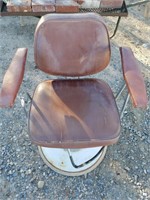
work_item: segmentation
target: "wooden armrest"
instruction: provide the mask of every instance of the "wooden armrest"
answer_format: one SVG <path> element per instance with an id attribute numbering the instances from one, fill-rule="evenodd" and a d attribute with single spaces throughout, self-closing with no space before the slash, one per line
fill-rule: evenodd
<path id="1" fill-rule="evenodd" d="M 26 59 L 27 53 L 27 49 L 25 48 L 18 48 L 11 63 L 4 76 L 1 89 L 0 92 L 0 107 L 12 107 L 14 103 L 16 97 L 21 84 L 23 79 L 25 66 Z"/>
<path id="2" fill-rule="evenodd" d="M 127 86 L 133 103 L 134 107 L 143 108 L 144 108 L 147 106 L 148 102 L 145 85 L 143 77 L 139 67 L 139 65 L 131 49 L 126 47 L 120 47 L 121 59 L 122 63 L 123 75 Z"/>

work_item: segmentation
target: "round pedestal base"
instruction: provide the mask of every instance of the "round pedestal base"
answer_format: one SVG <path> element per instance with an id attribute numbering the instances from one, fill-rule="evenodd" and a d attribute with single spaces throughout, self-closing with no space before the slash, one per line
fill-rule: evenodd
<path id="1" fill-rule="evenodd" d="M 78 176 L 89 173 L 89 172 L 93 170 L 100 164 L 104 157 L 107 149 L 107 146 L 103 147 L 86 148 L 80 149 L 68 149 L 50 148 L 38 146 L 39 150 L 41 156 L 43 160 L 50 168 L 59 173 L 64 175 L 71 176 Z"/>

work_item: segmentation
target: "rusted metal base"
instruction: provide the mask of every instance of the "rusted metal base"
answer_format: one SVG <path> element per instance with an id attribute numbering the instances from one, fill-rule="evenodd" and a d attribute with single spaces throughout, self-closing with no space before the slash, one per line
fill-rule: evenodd
<path id="1" fill-rule="evenodd" d="M 84 8 L 83 10 L 83 8 L 78 11 L 80 12 L 95 12 L 103 16 L 124 16 L 124 17 L 128 15 L 127 7 L 126 6 L 125 2 L 124 0 L 122 7 L 120 8 L 107 8 L 109 9 L 105 8 Z M 8 12 L 7 9 L 6 3 L 5 3 L 1 0 L 0 1 L 0 16 L 42 16 L 46 14 L 49 14 L 49 12 L 44 12 L 46 11 L 42 12 Z"/>

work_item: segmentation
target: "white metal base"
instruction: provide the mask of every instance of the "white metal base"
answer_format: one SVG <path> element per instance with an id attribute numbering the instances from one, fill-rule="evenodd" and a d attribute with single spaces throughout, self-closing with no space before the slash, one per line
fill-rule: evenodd
<path id="1" fill-rule="evenodd" d="M 69 149 L 69 151 L 72 157 L 74 162 L 77 166 L 81 165 L 91 159 L 99 152 L 101 148 L 103 148 L 99 155 L 93 159 L 93 160 L 88 163 L 83 165 L 83 166 L 75 168 L 72 164 L 69 156 L 68 149 L 50 148 L 38 146 L 40 154 L 43 160 L 50 168 L 59 173 L 64 175 L 71 176 L 79 176 L 85 174 L 86 174 L 93 170 L 100 164 L 104 157 L 107 149 L 107 146 L 103 147 L 86 148 L 80 149 Z"/>

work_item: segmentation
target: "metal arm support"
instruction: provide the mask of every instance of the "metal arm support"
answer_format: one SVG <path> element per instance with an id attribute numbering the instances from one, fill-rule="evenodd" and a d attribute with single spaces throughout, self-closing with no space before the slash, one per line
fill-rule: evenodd
<path id="1" fill-rule="evenodd" d="M 28 119 L 28 113 L 26 109 L 26 107 L 27 103 L 25 102 L 24 98 L 20 98 L 22 108 L 23 108 L 26 118 Z M 31 102 L 32 100 L 32 98 L 28 92 L 27 91 L 27 95 L 28 99 L 30 99 Z"/>
<path id="2" fill-rule="evenodd" d="M 124 112 L 127 106 L 127 104 L 129 100 L 129 95 L 130 97 L 129 92 L 126 97 L 120 112 L 120 119 L 124 118 L 123 117 Z M 126 88 L 126 84 L 124 84 L 119 91 L 115 98 L 117 100 L 121 95 L 125 89 Z"/>
<path id="3" fill-rule="evenodd" d="M 122 119 L 124 114 L 124 112 L 126 108 L 127 104 L 129 100 L 129 96 L 130 98 L 129 94 L 130 93 L 128 93 L 124 102 L 122 109 L 120 113 L 120 119 Z"/>

